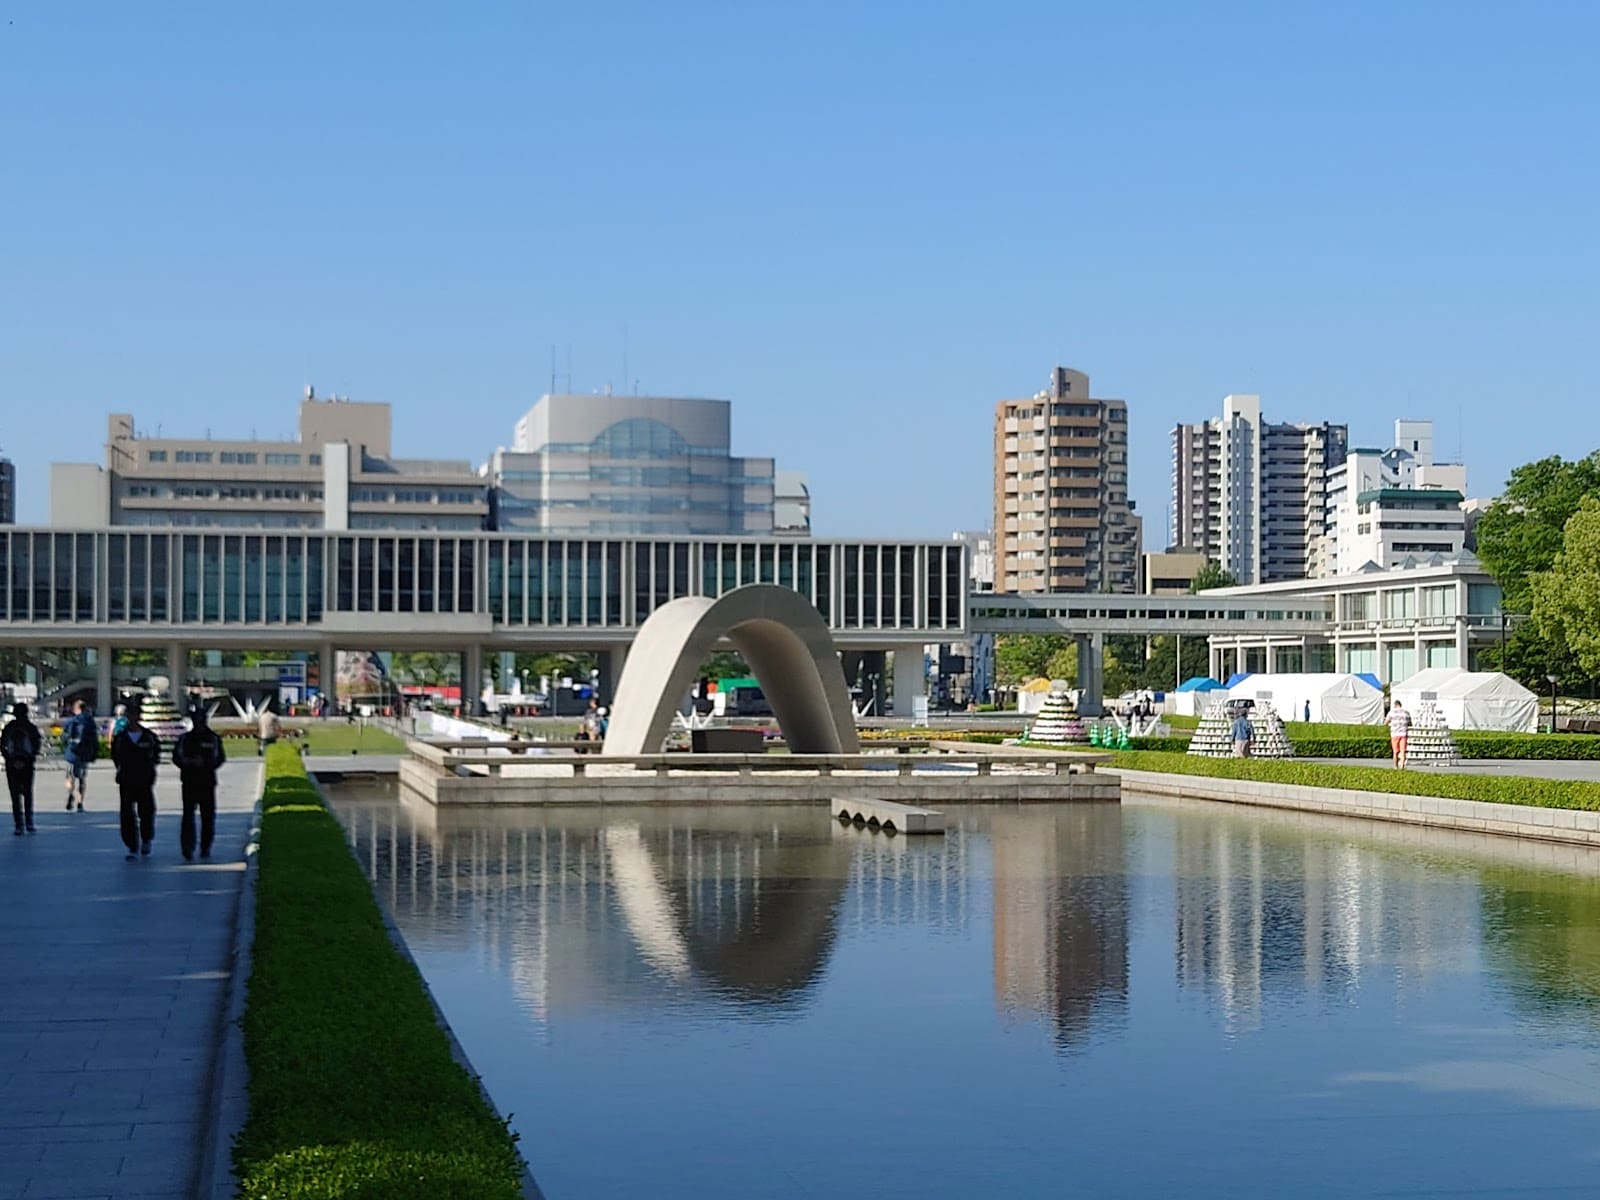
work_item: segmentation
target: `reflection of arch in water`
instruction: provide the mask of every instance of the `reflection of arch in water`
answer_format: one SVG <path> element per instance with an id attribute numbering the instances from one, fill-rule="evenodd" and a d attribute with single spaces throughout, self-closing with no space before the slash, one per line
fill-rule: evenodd
<path id="1" fill-rule="evenodd" d="M 855 753 L 860 749 L 847 687 L 830 631 L 813 605 L 792 589 L 764 583 L 739 587 L 714 600 L 704 597 L 682 597 L 656 609 L 642 626 L 632 646 L 616 692 L 603 752 L 616 755 L 653 754 L 660 749 L 682 697 L 688 692 L 698 667 L 725 635 L 750 664 L 789 746 L 797 753 Z"/>
<path id="2" fill-rule="evenodd" d="M 608 826 L 602 834 L 619 909 L 641 956 L 661 973 L 678 980 L 691 979 L 744 1000 L 781 1001 L 806 990 L 820 974 L 834 943 L 838 910 L 848 882 L 849 850 L 832 839 L 791 841 L 764 849 L 761 873 L 738 879 L 718 878 L 708 880 L 714 888 L 738 887 L 744 892 L 741 916 L 725 934 L 719 921 L 707 919 L 708 906 L 690 904 L 689 890 L 702 881 L 678 869 L 657 839 L 647 839 L 637 824 Z M 732 834 L 737 843 L 752 852 L 757 842 L 744 834 Z M 701 834 L 695 841 L 724 841 L 730 834 Z M 725 917 L 734 911 L 731 902 L 724 910 Z"/>

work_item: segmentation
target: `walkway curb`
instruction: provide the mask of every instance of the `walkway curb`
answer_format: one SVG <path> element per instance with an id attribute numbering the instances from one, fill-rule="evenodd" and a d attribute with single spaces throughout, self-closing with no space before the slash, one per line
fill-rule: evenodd
<path id="1" fill-rule="evenodd" d="M 1600 812 L 1395 793 L 1385 793 L 1210 776 L 1145 771 L 1117 767 L 1105 769 L 1122 777 L 1126 789 L 1173 797 L 1315 812 L 1593 847 L 1600 846 Z"/>
<path id="2" fill-rule="evenodd" d="M 390 912 L 369 881 L 369 886 L 391 944 L 414 970 L 437 1024 L 446 1037 L 453 1060 L 465 1071 L 488 1107 L 509 1131 L 509 1121 L 484 1086 L 481 1077 L 466 1054 Z M 518 1159 L 522 1166 L 522 1194 L 525 1200 L 545 1200 L 518 1143 L 515 1148 Z M 329 803 L 318 781 L 312 776 L 310 780 L 330 812 L 342 828 L 346 828 L 336 809 Z M 206 1200 L 232 1200 L 230 1194 L 210 1197 Z"/>
<path id="3" fill-rule="evenodd" d="M 211 1115 L 201 1156 L 201 1178 L 195 1194 L 201 1200 L 234 1200 L 239 1190 L 232 1159 L 233 1146 L 248 1117 L 248 1066 L 244 1050 L 242 1025 L 252 961 L 255 924 L 258 851 L 264 796 L 264 790 L 253 809 L 245 851 L 245 868 L 236 910 L 234 945 L 230 964 L 228 992 L 211 1084 L 209 1110 Z"/>

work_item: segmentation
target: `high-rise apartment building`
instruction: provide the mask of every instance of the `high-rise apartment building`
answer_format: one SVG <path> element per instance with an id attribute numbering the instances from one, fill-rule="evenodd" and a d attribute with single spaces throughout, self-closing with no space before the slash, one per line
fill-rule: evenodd
<path id="1" fill-rule="evenodd" d="M 0 457 L 0 524 L 11 524 L 15 522 L 16 481 L 14 464 L 8 459 Z"/>
<path id="2" fill-rule="evenodd" d="M 773 459 L 733 457 L 730 451 L 731 403 L 721 400 L 610 395 L 545 395 L 518 421 L 512 448 L 497 450 L 490 463 L 495 529 L 568 536 L 765 535 L 774 533 L 775 476 Z M 809 523 L 809 494 L 805 495 L 806 512 L 791 511 L 789 517 Z"/>
<path id="3" fill-rule="evenodd" d="M 1173 431 L 1173 503 L 1170 543 L 1173 550 L 1197 552 L 1217 562 L 1243 584 L 1308 577 L 1321 554 L 1327 507 L 1328 471 L 1344 461 L 1348 440 L 1347 426 L 1329 423 L 1313 424 L 1268 423 L 1262 419 L 1259 395 L 1230 395 L 1224 398 L 1222 418 L 1194 424 L 1179 424 Z"/>
<path id="4" fill-rule="evenodd" d="M 1405 419 L 1394 422 L 1394 444 L 1387 449 L 1351 448 L 1343 463 L 1329 471 L 1324 553 L 1313 576 L 1351 575 L 1370 562 L 1385 568 L 1400 566 L 1408 557 L 1423 562 L 1437 555 L 1448 557 L 1458 554 L 1465 546 L 1467 521 L 1462 506 L 1467 484 L 1464 464 L 1434 462 L 1432 421 Z"/>
<path id="5" fill-rule="evenodd" d="M 1029 399 L 1001 401 L 996 407 L 994 477 L 995 590 L 999 592 L 1136 592 L 1139 572 L 1140 526 L 1127 492 L 1128 417 L 1125 401 L 1093 399 L 1088 376 L 1059 366 L 1052 371 L 1048 387 Z"/>
<path id="6" fill-rule="evenodd" d="M 391 454 L 391 416 L 389 404 L 317 398 L 309 386 L 299 411 L 299 437 L 293 441 L 226 440 L 153 436 L 136 428 L 133 415 L 120 413 L 109 416 L 105 465 L 53 463 L 51 473 L 51 524 L 70 527 L 117 525 L 275 529 L 371 530 L 375 529 L 482 530 L 488 514 L 487 490 L 470 463 L 464 460 L 400 459 Z"/>

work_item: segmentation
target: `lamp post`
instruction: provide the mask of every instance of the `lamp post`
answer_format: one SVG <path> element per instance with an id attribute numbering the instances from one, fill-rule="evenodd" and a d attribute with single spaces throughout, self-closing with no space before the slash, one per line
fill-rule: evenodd
<path id="1" fill-rule="evenodd" d="M 1558 678 L 1555 674 L 1547 674 L 1546 677 L 1552 688 L 1550 724 L 1550 733 L 1555 734 L 1557 725 L 1557 700 Z"/>

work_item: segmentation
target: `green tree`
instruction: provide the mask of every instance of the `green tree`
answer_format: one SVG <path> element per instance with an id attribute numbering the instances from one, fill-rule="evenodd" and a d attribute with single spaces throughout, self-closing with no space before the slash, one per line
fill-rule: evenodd
<path id="1" fill-rule="evenodd" d="M 1572 462 L 1555 455 L 1514 469 L 1501 497 L 1481 516 L 1476 527 L 1476 551 L 1502 591 L 1501 607 L 1505 613 L 1526 616 L 1534 613 L 1534 577 L 1552 569 L 1563 548 L 1566 526 L 1588 497 L 1600 495 L 1600 450 Z M 1575 689 L 1593 680 L 1595 674 L 1582 666 L 1567 639 L 1566 626 L 1547 602 L 1546 620 L 1527 620 L 1514 627 L 1502 654 L 1497 644 L 1480 655 L 1480 663 L 1500 669 L 1542 693 L 1548 675 L 1554 674 L 1564 688 Z"/>
<path id="2" fill-rule="evenodd" d="M 1210 560 L 1196 574 L 1189 584 L 1189 594 L 1196 594 L 1211 589 L 1236 586 L 1239 581 L 1215 560 Z"/>
<path id="3" fill-rule="evenodd" d="M 1005 686 L 1015 686 L 1047 674 L 1052 659 L 1056 654 L 1072 645 L 1071 639 L 1056 635 L 1008 635 L 998 638 L 996 648 L 996 681 Z"/>
<path id="4" fill-rule="evenodd" d="M 698 668 L 697 677 L 708 677 L 714 679 L 747 677 L 751 675 L 751 671 L 747 663 L 737 651 L 714 651 Z"/>
<path id="5" fill-rule="evenodd" d="M 1562 548 L 1566 524 L 1578 510 L 1585 497 L 1600 494 L 1600 450 L 1571 463 L 1555 455 L 1514 469 L 1501 496 L 1482 514 L 1476 526 L 1476 552 L 1501 588 L 1505 610 L 1515 613 L 1532 612 L 1530 575 L 1549 569 Z"/>
<path id="6" fill-rule="evenodd" d="M 459 671 L 459 658 L 454 654 L 434 652 L 397 652 L 392 655 L 390 666 L 390 676 L 397 682 L 408 683 L 423 687 L 436 687 L 456 679 Z"/>
<path id="7" fill-rule="evenodd" d="M 515 655 L 515 668 L 519 674 L 526 673 L 529 689 L 536 689 L 541 678 L 547 676 L 554 680 L 568 677 L 580 681 L 587 681 L 598 664 L 597 656 L 591 653 L 521 652 Z"/>
<path id="8" fill-rule="evenodd" d="M 1175 639 L 1167 634 L 1152 638 L 1150 651 L 1140 676 L 1140 682 L 1143 687 L 1160 691 L 1170 691 L 1181 681 L 1192 677 L 1208 675 L 1209 669 L 1209 647 L 1207 638 L 1197 636 Z M 1176 661 L 1180 650 L 1174 641 L 1181 641 L 1182 669 Z"/>
<path id="9" fill-rule="evenodd" d="M 1578 508 L 1564 525 L 1562 546 L 1548 569 L 1528 574 L 1533 619 L 1541 634 L 1570 653 L 1579 668 L 1590 680 L 1600 675 L 1600 495 L 1583 497 Z"/>
<path id="10" fill-rule="evenodd" d="M 1046 663 L 1042 675 L 1051 680 L 1061 680 L 1076 681 L 1078 669 L 1076 642 L 1070 639 L 1062 639 L 1066 644 L 1054 652 Z"/>

